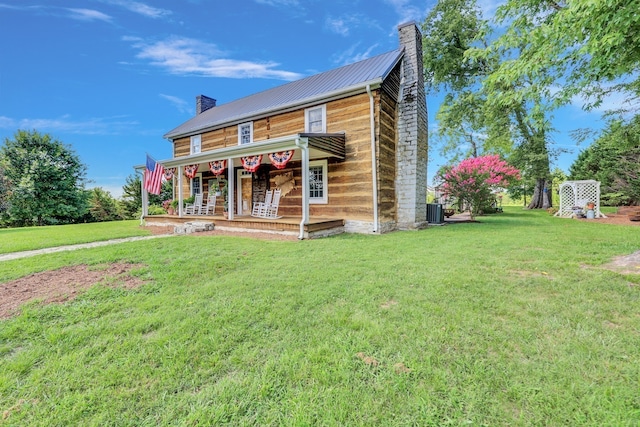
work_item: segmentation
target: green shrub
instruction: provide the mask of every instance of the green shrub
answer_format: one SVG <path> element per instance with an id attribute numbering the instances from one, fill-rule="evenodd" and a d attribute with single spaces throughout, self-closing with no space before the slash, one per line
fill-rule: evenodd
<path id="1" fill-rule="evenodd" d="M 148 215 L 162 215 L 166 214 L 166 210 L 161 207 L 162 206 L 154 205 L 150 205 L 148 209 Z"/>

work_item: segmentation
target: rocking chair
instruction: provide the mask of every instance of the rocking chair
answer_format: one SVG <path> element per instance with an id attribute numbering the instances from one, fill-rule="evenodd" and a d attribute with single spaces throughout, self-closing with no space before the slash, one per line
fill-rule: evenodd
<path id="1" fill-rule="evenodd" d="M 188 215 L 193 215 L 200 214 L 202 209 L 202 202 L 203 198 L 202 194 L 196 194 L 194 197 L 194 202 L 185 204 L 185 206 L 184 213 Z"/>
<path id="2" fill-rule="evenodd" d="M 273 195 L 273 191 L 269 189 L 266 193 L 264 202 L 255 202 L 252 211 L 251 216 L 256 217 L 264 217 L 266 211 L 266 207 L 271 204 L 271 202 Z"/>

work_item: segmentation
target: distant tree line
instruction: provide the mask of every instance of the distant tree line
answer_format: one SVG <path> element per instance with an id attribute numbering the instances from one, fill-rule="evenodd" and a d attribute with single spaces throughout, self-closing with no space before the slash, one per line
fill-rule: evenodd
<path id="1" fill-rule="evenodd" d="M 0 226 L 9 227 L 48 225 L 133 219 L 140 216 L 141 206 L 141 178 L 135 174 L 127 177 L 121 201 L 113 198 L 109 192 L 101 188 L 86 189 L 86 168 L 72 148 L 49 135 L 33 131 L 18 130 L 12 139 L 7 137 L 0 148 Z M 170 198 L 171 188 L 165 186 L 164 191 L 160 196 L 150 195 L 150 204 L 160 206 L 163 197 Z"/>

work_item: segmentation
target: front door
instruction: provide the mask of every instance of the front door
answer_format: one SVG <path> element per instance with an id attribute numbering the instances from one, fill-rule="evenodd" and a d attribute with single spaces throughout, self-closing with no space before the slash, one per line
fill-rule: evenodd
<path id="1" fill-rule="evenodd" d="M 238 195 L 237 200 L 237 215 L 250 215 L 252 207 L 252 173 L 240 168 L 237 172 L 237 187 L 236 194 Z"/>

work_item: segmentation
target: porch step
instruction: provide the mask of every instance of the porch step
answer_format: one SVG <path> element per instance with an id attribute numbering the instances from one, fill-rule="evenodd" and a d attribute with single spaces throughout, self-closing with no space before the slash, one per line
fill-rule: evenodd
<path id="1" fill-rule="evenodd" d="M 184 224 L 180 225 L 174 227 L 174 234 L 190 234 L 195 232 L 199 232 L 210 231 L 214 229 L 214 223 L 210 222 L 198 221 L 194 221 L 190 222 L 185 222 Z"/>

